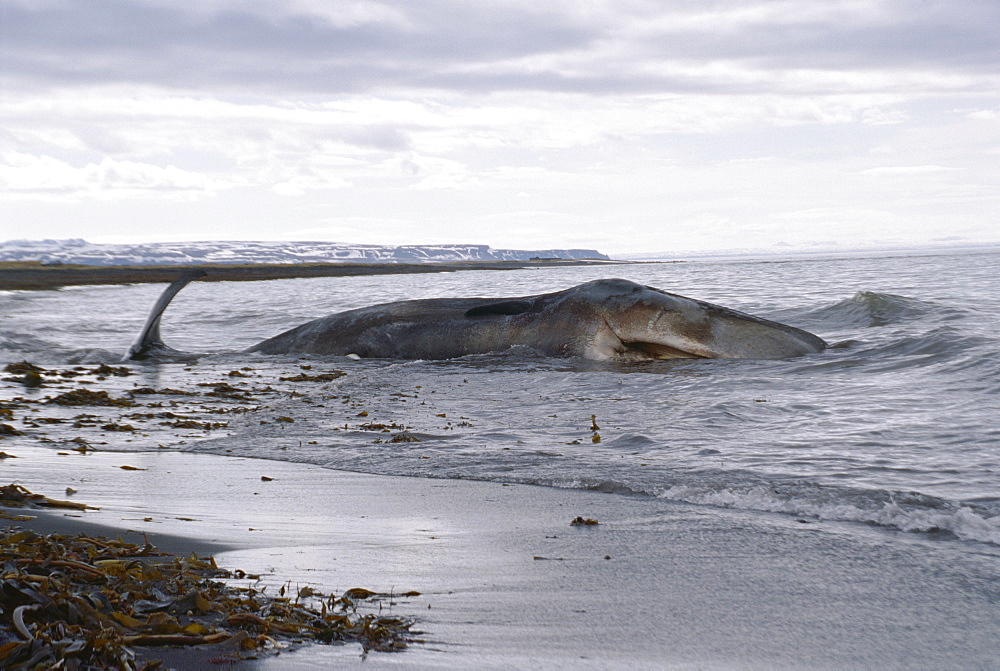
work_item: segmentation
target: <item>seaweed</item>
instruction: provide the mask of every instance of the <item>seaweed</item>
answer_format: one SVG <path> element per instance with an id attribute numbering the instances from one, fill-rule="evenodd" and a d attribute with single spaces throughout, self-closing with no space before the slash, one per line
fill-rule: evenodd
<path id="1" fill-rule="evenodd" d="M 85 389 L 79 389 L 70 392 L 66 392 L 50 399 L 47 402 L 51 404 L 66 405 L 88 405 L 111 406 L 135 406 L 134 402 L 128 399 L 111 397 L 107 391 L 92 391 Z"/>
<path id="2" fill-rule="evenodd" d="M 46 369 L 26 361 L 8 364 L 4 367 L 4 371 L 16 375 L 20 374 L 20 377 L 4 377 L 3 380 L 22 384 L 28 387 L 36 387 L 43 386 L 45 382 L 43 374 L 47 372 Z"/>
<path id="3" fill-rule="evenodd" d="M 100 426 L 103 431 L 120 432 L 133 432 L 137 431 L 136 427 L 128 424 L 120 424 L 115 422 L 111 422 Z"/>
<path id="4" fill-rule="evenodd" d="M 4 371 L 13 374 L 23 374 L 31 372 L 38 373 L 42 373 L 46 372 L 46 369 L 26 361 L 21 361 L 23 362 L 10 363 L 4 367 Z"/>
<path id="5" fill-rule="evenodd" d="M 373 431 L 388 432 L 391 430 L 406 430 L 407 427 L 403 425 L 394 423 L 389 424 L 369 422 L 369 423 L 360 424 L 357 428 L 366 431 Z"/>
<path id="6" fill-rule="evenodd" d="M 228 422 L 204 422 L 188 419 L 177 419 L 176 421 L 170 422 L 171 421 L 160 422 L 160 424 L 180 429 L 192 429 L 211 430 L 220 428 L 224 428 L 228 426 Z"/>
<path id="7" fill-rule="evenodd" d="M 193 395 L 192 392 L 185 391 L 169 388 L 156 389 L 151 387 L 138 387 L 127 392 L 132 395 L 151 395 L 155 394 L 162 395 Z"/>
<path id="8" fill-rule="evenodd" d="M 28 372 L 20 377 L 5 377 L 3 380 L 22 384 L 27 387 L 37 387 L 45 385 L 45 381 L 41 374 L 36 372 Z"/>
<path id="9" fill-rule="evenodd" d="M 199 383 L 198 386 L 211 387 L 214 389 L 204 394 L 206 396 L 214 396 L 224 398 L 230 398 L 240 400 L 250 400 L 247 390 L 237 388 L 225 382 L 216 382 L 214 383 Z"/>
<path id="10" fill-rule="evenodd" d="M 315 382 L 326 382 L 331 381 L 346 375 L 346 373 L 342 371 L 333 371 L 326 373 L 322 373 L 314 375 L 310 375 L 303 373 L 298 374 L 294 376 L 284 377 L 278 378 L 283 381 L 300 382 L 306 381 Z"/>
<path id="11" fill-rule="evenodd" d="M 130 376 L 134 374 L 132 370 L 127 367 L 122 366 L 118 367 L 111 366 L 102 363 L 90 373 L 91 374 L 104 377 L 111 376 L 121 377 Z"/>
<path id="12" fill-rule="evenodd" d="M 579 516 L 570 522 L 570 526 L 593 526 L 601 524 L 595 519 L 591 518 L 586 518 Z"/>
<path id="13" fill-rule="evenodd" d="M 158 648 L 206 646 L 206 657 L 224 652 L 224 661 L 232 662 L 278 651 L 307 640 L 325 644 L 358 642 L 366 655 L 369 651 L 400 652 L 411 642 L 412 619 L 357 613 L 356 601 L 386 596 L 358 588 L 344 592 L 339 598 L 305 587 L 293 597 L 285 597 L 285 586 L 275 598 L 251 586 L 232 584 L 236 580 L 256 577 L 220 569 L 212 557 L 182 557 L 160 552 L 147 540 L 141 545 L 99 537 L 39 534 L 11 529 L 0 533 L 0 667 L 13 670 L 43 668 L 136 670 L 157 668 Z"/>
<path id="14" fill-rule="evenodd" d="M 51 499 L 40 494 L 36 494 L 17 484 L 11 484 L 6 486 L 0 486 L 0 505 L 22 507 L 41 507 L 64 508 L 77 510 L 96 509 L 81 503 Z"/>

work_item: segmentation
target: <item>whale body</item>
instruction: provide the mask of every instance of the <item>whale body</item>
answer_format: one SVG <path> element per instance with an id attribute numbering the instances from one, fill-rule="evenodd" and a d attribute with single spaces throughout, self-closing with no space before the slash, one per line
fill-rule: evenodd
<path id="1" fill-rule="evenodd" d="M 349 355 L 365 358 L 416 359 L 446 359 L 524 346 L 548 356 L 575 356 L 593 360 L 624 361 L 688 358 L 771 359 L 799 356 L 822 351 L 827 345 L 820 337 L 800 329 L 623 279 L 599 279 L 557 292 L 512 298 L 443 298 L 410 300 L 380 304 L 333 314 L 301 325 L 263 341 L 244 351 L 268 354 Z M 172 298 L 187 283 L 205 273 L 197 272 L 183 276 L 169 286 L 157 301 L 143 329 L 124 359 L 180 359 L 188 356 L 163 344 L 159 332 L 160 317 Z"/>

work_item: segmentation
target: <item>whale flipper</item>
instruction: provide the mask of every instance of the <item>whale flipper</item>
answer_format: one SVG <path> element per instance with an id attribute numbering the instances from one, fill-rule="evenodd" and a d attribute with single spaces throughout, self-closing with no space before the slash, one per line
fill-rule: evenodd
<path id="1" fill-rule="evenodd" d="M 153 307 L 140 333 L 123 357 L 121 361 L 138 360 L 153 358 L 159 359 L 163 358 L 177 360 L 197 358 L 193 355 L 189 355 L 169 347 L 163 343 L 159 332 L 160 320 L 164 311 L 176 294 L 191 281 L 207 274 L 204 270 L 197 270 L 186 273 L 173 282 L 164 290 Z"/>

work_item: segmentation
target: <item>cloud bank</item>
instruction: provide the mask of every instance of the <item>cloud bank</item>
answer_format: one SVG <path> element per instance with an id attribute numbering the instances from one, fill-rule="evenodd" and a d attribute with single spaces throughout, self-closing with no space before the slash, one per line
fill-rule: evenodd
<path id="1" fill-rule="evenodd" d="M 408 2 L 177 0 L 7 0 L 0 8 L 0 200 L 11 215 L 0 224 L 0 238 L 83 237 L 95 240 L 322 237 L 383 244 L 473 242 L 505 246 L 588 246 L 614 252 L 879 238 L 895 242 L 948 236 L 996 241 L 1000 173 L 1000 5 L 992 1 L 861 1 L 551 2 L 412 0 Z"/>

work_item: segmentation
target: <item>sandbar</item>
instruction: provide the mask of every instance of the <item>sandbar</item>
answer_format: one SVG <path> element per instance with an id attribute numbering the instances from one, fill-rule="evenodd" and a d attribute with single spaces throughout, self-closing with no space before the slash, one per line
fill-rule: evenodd
<path id="1" fill-rule="evenodd" d="M 97 266 L 67 264 L 47 265 L 36 262 L 0 262 L 0 290 L 34 290 L 55 289 L 65 286 L 152 283 L 169 283 L 185 272 L 199 270 L 207 273 L 200 281 L 251 281 L 298 278 L 453 272 L 472 270 L 511 270 L 532 267 L 547 267 L 626 263 L 622 261 L 592 260 L 540 259 L 524 261 L 465 261 L 422 263 L 298 263 L 278 264 L 256 263 L 234 264 L 134 265 L 119 265 Z"/>

